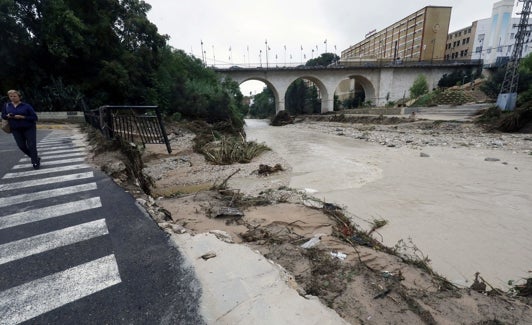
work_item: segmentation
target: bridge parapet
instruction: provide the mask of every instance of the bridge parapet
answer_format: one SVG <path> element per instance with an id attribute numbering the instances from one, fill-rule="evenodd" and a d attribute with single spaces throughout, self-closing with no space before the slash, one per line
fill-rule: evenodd
<path id="1" fill-rule="evenodd" d="M 430 61 L 388 61 L 378 60 L 368 61 L 356 60 L 325 66 L 269 67 L 246 67 L 234 66 L 225 69 L 219 68 L 213 68 L 215 72 L 232 79 L 240 84 L 249 80 L 256 80 L 264 82 L 272 91 L 275 97 L 276 111 L 284 110 L 285 95 L 288 88 L 296 79 L 304 79 L 309 80 L 315 84 L 319 90 L 322 105 L 321 112 L 325 113 L 333 110 L 335 92 L 342 82 L 346 80 L 351 80 L 353 87 L 349 92 L 354 92 L 355 83 L 364 90 L 366 100 L 378 106 L 383 106 L 389 101 L 396 101 L 409 96 L 409 89 L 420 74 L 424 74 L 430 88 L 435 88 L 438 82 L 444 74 L 449 74 L 454 71 L 472 68 L 482 68 L 482 60 Z"/>

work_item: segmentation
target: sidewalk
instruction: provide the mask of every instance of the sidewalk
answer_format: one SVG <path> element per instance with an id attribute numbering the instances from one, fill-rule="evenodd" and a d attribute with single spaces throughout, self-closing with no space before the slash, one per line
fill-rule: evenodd
<path id="1" fill-rule="evenodd" d="M 295 289 L 295 280 L 278 265 L 274 264 L 258 253 L 243 245 L 226 243 L 218 239 L 212 234 L 205 233 L 192 236 L 188 234 L 171 235 L 172 240 L 186 257 L 193 268 L 202 286 L 202 293 L 201 310 L 208 324 L 252 324 L 256 325 L 287 324 L 323 325 L 330 324 L 348 324 L 333 310 L 325 306 L 315 297 L 305 298 L 299 295 Z M 201 256 L 212 252 L 217 256 L 204 260 Z M 289 285 L 294 282 L 293 288 Z"/>

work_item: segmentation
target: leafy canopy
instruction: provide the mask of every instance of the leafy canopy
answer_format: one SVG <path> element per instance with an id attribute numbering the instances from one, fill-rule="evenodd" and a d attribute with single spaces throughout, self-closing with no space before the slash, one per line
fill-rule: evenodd
<path id="1" fill-rule="evenodd" d="M 201 118 L 214 122 L 222 121 L 234 124 L 237 128 L 243 126 L 243 117 L 246 112 L 241 103 L 242 96 L 237 85 L 229 80 L 221 81 L 213 71 L 204 67 L 199 60 L 167 45 L 168 36 L 159 34 L 156 26 L 148 20 L 147 13 L 152 7 L 144 1 L 138 0 L 0 0 L 0 63 L 0 75 L 10 78 L 0 78 L 0 89 L 21 89 L 25 100 L 31 103 L 38 110 L 80 110 L 84 101 L 90 109 L 103 105 L 159 105 L 166 114 L 176 114 L 188 118 Z"/>

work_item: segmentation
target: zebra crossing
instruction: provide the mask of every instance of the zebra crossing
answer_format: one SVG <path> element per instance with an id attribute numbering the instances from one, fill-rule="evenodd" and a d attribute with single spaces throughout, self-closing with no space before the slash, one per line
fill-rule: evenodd
<path id="1" fill-rule="evenodd" d="M 58 252 L 66 247 L 76 247 L 82 243 L 109 235 L 106 219 L 102 217 L 102 200 L 97 194 L 98 187 L 90 165 L 85 163 L 85 145 L 82 138 L 59 130 L 54 130 L 37 145 L 42 162 L 40 169 L 34 170 L 28 158 L 24 158 L 0 179 L 0 324 L 4 325 L 21 323 L 75 301 L 122 283 L 116 258 L 110 246 L 104 254 L 75 265 L 61 264 L 65 256 Z M 42 263 L 35 268 L 34 264 L 42 254 L 57 254 L 53 260 L 60 264 Z M 32 269 L 38 269 L 38 276 L 32 277 Z M 25 273 L 22 278 L 18 273 Z"/>

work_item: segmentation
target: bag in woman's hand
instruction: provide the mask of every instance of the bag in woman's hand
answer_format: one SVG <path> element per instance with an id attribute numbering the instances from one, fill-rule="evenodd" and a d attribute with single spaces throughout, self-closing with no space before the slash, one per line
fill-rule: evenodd
<path id="1" fill-rule="evenodd" d="M 6 120 L 2 119 L 1 127 L 3 131 L 7 133 L 11 133 L 11 130 L 9 122 Z M 6 113 L 7 111 L 7 105 L 6 103 L 2 110 L 4 113 L 4 109 Z"/>
<path id="2" fill-rule="evenodd" d="M 11 133 L 11 130 L 9 122 L 7 120 L 3 120 L 2 118 L 2 123 L 1 127 L 3 131 L 7 133 Z"/>

